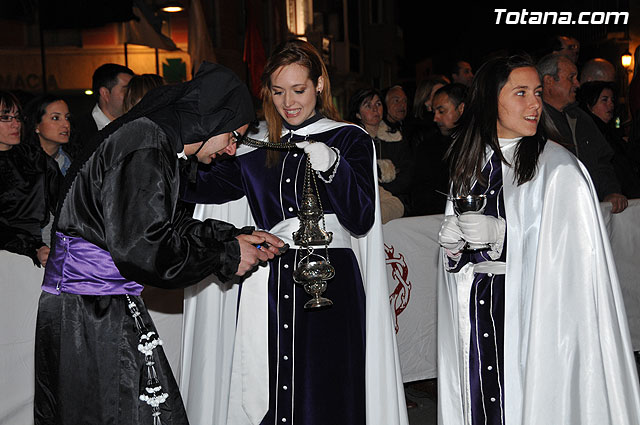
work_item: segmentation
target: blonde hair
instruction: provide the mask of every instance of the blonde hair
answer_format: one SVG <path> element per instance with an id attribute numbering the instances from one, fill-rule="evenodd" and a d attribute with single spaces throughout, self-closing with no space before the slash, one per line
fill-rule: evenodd
<path id="1" fill-rule="evenodd" d="M 323 89 L 317 96 L 316 110 L 326 117 L 338 121 L 342 120 L 332 101 L 330 82 L 327 69 L 320 55 L 314 46 L 305 41 L 297 39 L 290 39 L 278 45 L 268 60 L 261 78 L 262 85 L 261 94 L 265 119 L 267 123 L 269 141 L 275 143 L 279 142 L 282 131 L 283 119 L 276 109 L 272 99 L 271 82 L 271 75 L 281 67 L 293 64 L 297 64 L 307 68 L 310 79 L 316 88 L 320 76 L 323 78 Z"/>
<path id="2" fill-rule="evenodd" d="M 165 82 L 162 76 L 155 74 L 144 74 L 140 75 L 134 75 L 129 82 L 123 101 L 123 112 L 126 113 L 134 107 L 144 96 L 147 92 L 156 87 L 165 85 Z"/>

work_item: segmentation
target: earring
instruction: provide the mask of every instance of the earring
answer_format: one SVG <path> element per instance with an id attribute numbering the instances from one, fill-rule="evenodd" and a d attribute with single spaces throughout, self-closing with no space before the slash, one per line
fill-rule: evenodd
<path id="1" fill-rule="evenodd" d="M 40 133 L 39 129 L 35 129 L 35 132 L 39 134 Z"/>

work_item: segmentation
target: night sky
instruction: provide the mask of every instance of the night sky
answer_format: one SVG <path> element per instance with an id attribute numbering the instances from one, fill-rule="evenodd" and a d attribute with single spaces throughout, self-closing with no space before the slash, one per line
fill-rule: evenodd
<path id="1" fill-rule="evenodd" d="M 457 0 L 436 2 L 432 1 L 419 3 L 412 1 L 403 0 L 398 3 L 399 13 L 399 24 L 403 29 L 406 62 L 401 72 L 407 75 L 412 72 L 415 63 L 427 57 L 434 57 L 435 72 L 448 73 L 449 62 L 459 58 L 464 58 L 471 62 L 475 70 L 489 54 L 502 49 L 510 53 L 525 51 L 535 55 L 542 49 L 548 37 L 554 34 L 565 34 L 575 36 L 580 40 L 585 31 L 604 30 L 605 26 L 586 25 L 508 25 L 504 23 L 496 25 L 497 14 L 493 9 L 505 9 L 509 12 L 520 12 L 524 9 L 538 12 L 553 11 L 558 12 L 573 11 L 575 20 L 580 12 L 611 11 L 629 11 L 627 1 L 607 2 L 606 6 L 594 4 L 588 1 L 549 1 L 525 2 L 520 0 L 498 3 L 479 1 L 465 4 Z M 582 51 L 593 49 L 588 40 L 582 40 Z M 625 27 L 619 26 L 617 31 L 623 31 Z M 502 22 L 506 19 L 503 13 Z"/>

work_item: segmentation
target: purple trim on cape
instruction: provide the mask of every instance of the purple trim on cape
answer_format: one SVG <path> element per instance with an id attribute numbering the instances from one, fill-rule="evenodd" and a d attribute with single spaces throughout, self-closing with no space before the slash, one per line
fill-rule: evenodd
<path id="1" fill-rule="evenodd" d="M 143 286 L 136 282 L 125 279 L 120 273 L 113 261 L 109 252 L 79 237 L 70 237 L 57 231 L 56 245 L 52 250 L 47 262 L 42 290 L 51 294 L 58 295 L 62 292 L 81 295 L 122 295 L 126 294 L 138 296 L 142 293 Z"/>

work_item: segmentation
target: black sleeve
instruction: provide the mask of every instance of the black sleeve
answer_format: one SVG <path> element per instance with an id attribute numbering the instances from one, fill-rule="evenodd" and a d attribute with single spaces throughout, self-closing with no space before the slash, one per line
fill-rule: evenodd
<path id="1" fill-rule="evenodd" d="M 101 194 L 102 208 L 104 212 L 105 242 L 114 261 L 123 276 L 140 283 L 166 288 L 184 287 L 195 283 L 212 273 L 226 281 L 234 275 L 240 260 L 240 251 L 236 235 L 252 232 L 251 228 L 238 229 L 228 223 L 210 219 L 203 222 L 192 218 L 182 209 L 176 210 L 178 187 L 177 159 L 169 157 L 159 149 L 141 149 L 130 154 L 116 167 L 105 173 Z"/>
<path id="2" fill-rule="evenodd" d="M 612 164 L 614 153 L 612 149 L 596 125 L 590 117 L 586 117 L 588 124 L 591 128 L 592 137 L 589 141 L 595 157 L 595 163 L 589 170 L 597 192 L 600 202 L 608 195 L 614 193 L 621 193 L 621 187 Z"/>
<path id="3" fill-rule="evenodd" d="M 56 162 L 53 158 L 47 156 L 45 176 L 45 194 L 47 202 L 47 207 L 50 212 L 54 214 L 56 210 L 59 197 L 60 186 L 63 180 L 62 174 Z"/>
<path id="4" fill-rule="evenodd" d="M 409 194 L 411 186 L 413 163 L 413 152 L 409 141 L 403 138 L 401 142 L 389 143 L 394 149 L 393 162 L 396 169 L 396 177 L 392 182 L 382 184 L 382 186 L 396 196 L 403 198 Z"/>
<path id="5" fill-rule="evenodd" d="M 37 250 L 41 247 L 45 245 L 41 238 L 37 237 L 22 229 L 14 227 L 10 227 L 4 224 L 0 223 L 0 249 L 8 251 L 16 254 L 28 256 L 36 266 L 40 267 L 41 265 L 37 257 Z"/>

